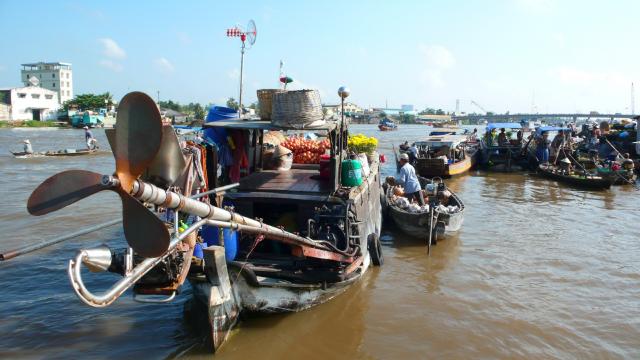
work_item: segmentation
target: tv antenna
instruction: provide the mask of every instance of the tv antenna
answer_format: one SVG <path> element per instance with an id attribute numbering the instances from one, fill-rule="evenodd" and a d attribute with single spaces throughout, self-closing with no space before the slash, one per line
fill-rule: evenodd
<path id="1" fill-rule="evenodd" d="M 242 43 L 241 52 L 241 63 L 240 76 L 239 107 L 238 111 L 240 119 L 242 116 L 242 104 L 243 82 L 243 72 L 244 56 L 245 50 L 251 48 L 255 44 L 257 33 L 257 31 L 254 20 L 249 20 L 246 30 L 242 29 L 239 25 L 232 28 L 227 29 L 226 32 L 227 37 L 239 37 Z M 246 45 L 247 41 L 249 44 L 248 48 Z"/>

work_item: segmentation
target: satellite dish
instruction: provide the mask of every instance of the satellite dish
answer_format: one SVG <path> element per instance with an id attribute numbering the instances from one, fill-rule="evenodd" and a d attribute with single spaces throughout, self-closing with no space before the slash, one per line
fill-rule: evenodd
<path id="1" fill-rule="evenodd" d="M 248 23 L 246 32 L 245 33 L 250 46 L 251 46 L 255 43 L 256 39 L 257 32 L 255 22 L 251 19 Z"/>
<path id="2" fill-rule="evenodd" d="M 33 76 L 32 75 L 29 79 L 29 84 L 30 82 L 31 86 L 38 86 L 40 81 L 39 80 L 37 77 Z"/>

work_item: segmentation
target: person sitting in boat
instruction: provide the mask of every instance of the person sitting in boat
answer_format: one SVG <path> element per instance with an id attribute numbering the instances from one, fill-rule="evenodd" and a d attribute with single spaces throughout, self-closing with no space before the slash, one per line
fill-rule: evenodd
<path id="1" fill-rule="evenodd" d="M 548 132 L 542 132 L 542 136 L 536 139 L 536 157 L 540 163 L 548 163 L 549 159 L 549 150 L 550 142 L 548 138 Z"/>
<path id="2" fill-rule="evenodd" d="M 23 142 L 24 146 L 23 147 L 24 153 L 29 154 L 33 154 L 33 151 L 32 146 L 29 139 L 25 139 Z"/>
<path id="3" fill-rule="evenodd" d="M 572 166 L 571 161 L 567 158 L 565 158 L 559 161 L 559 165 L 560 173 L 564 175 L 570 175 L 572 172 Z"/>
<path id="4" fill-rule="evenodd" d="M 469 136 L 468 141 L 472 142 L 476 142 L 478 139 L 478 131 L 475 127 L 471 135 Z"/>
<path id="5" fill-rule="evenodd" d="M 425 204 L 421 189 L 420 183 L 417 176 L 414 168 L 409 162 L 409 156 L 406 152 L 400 155 L 400 161 L 401 167 L 399 171 L 399 175 L 395 179 L 396 183 L 404 187 L 404 196 L 410 200 L 414 199 L 422 206 Z"/>
<path id="6" fill-rule="evenodd" d="M 523 133 L 522 129 L 519 129 L 516 134 L 517 144 L 520 145 L 523 143 Z"/>
<path id="7" fill-rule="evenodd" d="M 498 142 L 499 146 L 505 146 L 509 145 L 509 140 L 507 137 L 505 128 L 501 128 L 500 133 L 498 136 Z"/>
<path id="8" fill-rule="evenodd" d="M 399 145 L 400 150 L 404 151 L 408 151 L 410 147 L 408 143 L 408 141 L 403 142 L 405 143 Z"/>
<path id="9" fill-rule="evenodd" d="M 88 150 L 92 150 L 97 148 L 97 141 L 87 126 L 84 126 L 85 134 L 85 138 Z"/>

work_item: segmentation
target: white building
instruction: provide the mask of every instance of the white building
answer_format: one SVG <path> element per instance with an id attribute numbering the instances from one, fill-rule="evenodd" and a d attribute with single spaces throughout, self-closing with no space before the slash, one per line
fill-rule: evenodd
<path id="1" fill-rule="evenodd" d="M 16 88 L 0 89 L 0 120 L 57 120 L 57 111 L 60 107 L 57 92 L 40 87 L 36 84 L 24 87 Z"/>
<path id="2" fill-rule="evenodd" d="M 25 86 L 30 86 L 30 78 L 34 77 L 38 79 L 41 87 L 47 89 L 54 91 L 58 93 L 58 98 L 60 105 L 66 101 L 73 99 L 73 79 L 71 65 L 70 63 L 52 62 L 50 63 L 42 62 L 32 63 L 22 64 L 21 78 Z"/>

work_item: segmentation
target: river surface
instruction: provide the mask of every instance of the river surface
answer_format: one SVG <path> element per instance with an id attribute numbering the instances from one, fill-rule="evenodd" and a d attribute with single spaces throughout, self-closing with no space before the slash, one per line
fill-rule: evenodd
<path id="1" fill-rule="evenodd" d="M 640 194 L 633 186 L 615 187 L 607 191 L 580 191 L 525 173 L 506 174 L 474 172 L 447 182 L 466 204 L 465 222 L 460 232 L 437 244 L 428 257 L 424 241 L 407 238 L 390 224 L 383 225 L 384 266 L 372 269 L 362 280 L 331 302 L 297 314 L 255 317 L 244 320 L 215 358 L 220 359 L 312 359 L 547 358 L 639 359 L 640 355 Z M 192 291 L 187 287 L 175 302 L 164 305 L 137 304 L 128 292 L 109 308 L 93 309 L 80 302 L 69 285 L 66 268 L 76 249 L 106 243 L 116 248 L 124 245 L 119 225 L 0 264 L 0 358 L 50 359 L 55 358 L 163 358 L 209 359 L 213 358 L 201 344 L 201 335 L 182 314 Z M 0 212 L 0 249 L 9 249 L 120 217 L 120 202 L 114 193 L 102 192 L 54 214 L 34 218 L 26 212 L 26 201 L 31 191 L 45 178 L 65 169 L 85 169 L 108 174 L 115 168 L 111 153 L 84 157 L 15 159 L 7 151 L 21 149 L 20 141 L 29 137 L 36 151 L 83 147 L 83 130 L 37 129 L 0 129 L 0 186 L 3 202 Z M 391 161 L 383 166 L 383 176 L 394 174 L 392 143 L 423 138 L 429 128 L 425 126 L 401 126 L 397 132 L 379 132 L 373 125 L 353 125 L 352 131 L 380 137 L 380 151 Z M 97 274 L 86 280 L 89 289 L 105 289 L 120 277 L 110 274 Z M 102 147 L 108 147 L 103 130 L 94 131 Z"/>

